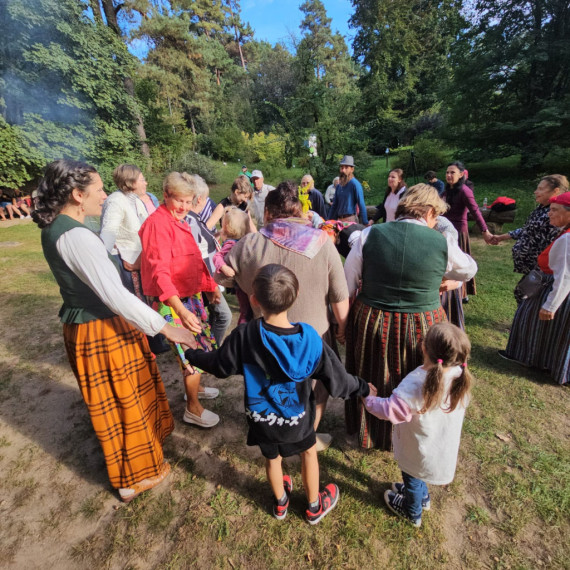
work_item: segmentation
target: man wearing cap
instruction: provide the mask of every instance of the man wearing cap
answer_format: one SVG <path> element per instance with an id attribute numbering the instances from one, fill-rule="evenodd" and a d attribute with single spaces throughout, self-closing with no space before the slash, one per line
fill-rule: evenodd
<path id="1" fill-rule="evenodd" d="M 264 183 L 263 173 L 259 170 L 254 170 L 251 175 L 251 180 L 254 187 L 253 197 L 250 203 L 250 212 L 258 228 L 263 226 L 265 203 L 265 199 L 270 191 L 276 189 L 272 186 Z"/>
<path id="2" fill-rule="evenodd" d="M 246 175 L 251 182 L 251 178 L 252 174 L 247 170 L 247 166 L 243 164 L 240 175 Z"/>
<path id="3" fill-rule="evenodd" d="M 358 222 L 357 206 L 360 211 L 360 216 L 364 225 L 368 224 L 367 213 L 361 184 L 354 176 L 354 160 L 352 156 L 347 155 L 342 158 L 340 164 L 339 173 L 340 182 L 337 186 L 333 202 L 328 217 L 337 220 Z"/>

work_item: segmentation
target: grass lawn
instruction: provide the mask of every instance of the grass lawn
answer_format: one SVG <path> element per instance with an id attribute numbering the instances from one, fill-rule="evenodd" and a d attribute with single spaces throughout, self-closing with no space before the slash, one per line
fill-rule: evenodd
<path id="1" fill-rule="evenodd" d="M 121 504 L 108 485 L 103 458 L 65 354 L 57 313 L 60 303 L 57 287 L 41 254 L 38 229 L 30 222 L 0 225 L 0 284 L 2 337 L 0 341 L 0 518 L 0 559 L 4 568 L 181 568 L 435 568 L 570 568 L 567 546 L 570 529 L 570 426 L 567 414 L 570 390 L 553 384 L 547 375 L 501 361 L 496 351 L 505 346 L 515 307 L 512 290 L 518 278 L 512 271 L 509 244 L 489 248 L 481 239 L 473 239 L 473 254 L 479 264 L 478 293 L 465 308 L 467 329 L 474 348 L 470 365 L 476 381 L 465 423 L 455 482 L 445 488 L 432 487 L 432 510 L 424 515 L 422 528 L 416 529 L 390 514 L 383 504 L 383 492 L 399 475 L 391 453 L 359 450 L 343 431 L 343 402 L 333 401 L 323 420 L 323 430 L 334 434 L 333 446 L 320 456 L 322 482 L 336 481 L 342 491 L 338 507 L 315 528 L 302 520 L 305 506 L 298 459 L 285 460 L 285 468 L 293 477 L 295 489 L 286 521 L 271 518 L 271 495 L 260 454 L 245 445 L 246 424 L 243 415 L 243 390 L 241 377 L 209 381 L 223 392 L 211 408 L 222 416 L 221 424 L 209 432 L 184 425 L 181 420 L 184 405 L 179 372 L 170 353 L 157 357 L 176 422 L 175 432 L 167 440 L 164 453 L 174 469 L 167 482 L 128 505 Z M 531 210 L 534 181 L 522 180 L 514 172 L 488 177 L 476 165 L 471 169 L 478 201 L 508 194 L 520 202 L 515 227 L 521 224 Z M 377 183 L 385 183 L 385 171 L 376 166 Z M 224 195 L 222 186 L 211 191 L 215 199 Z M 233 165 L 228 181 L 240 170 Z"/>

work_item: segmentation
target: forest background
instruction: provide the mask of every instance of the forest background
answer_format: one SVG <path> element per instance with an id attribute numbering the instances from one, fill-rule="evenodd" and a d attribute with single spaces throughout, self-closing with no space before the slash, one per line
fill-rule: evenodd
<path id="1" fill-rule="evenodd" d="M 112 168 L 122 162 L 136 163 L 150 176 L 176 169 L 199 173 L 210 183 L 220 182 L 219 169 L 213 159 L 257 165 L 272 182 L 294 164 L 312 173 L 321 189 L 330 183 L 342 154 L 352 154 L 361 168 L 388 149 L 395 165 L 408 166 L 410 148 L 415 149 L 418 171 L 441 168 L 450 155 L 468 162 L 516 155 L 521 171 L 532 176 L 545 171 L 566 171 L 570 160 L 570 9 L 567 0 L 474 0 L 352 0 L 353 12 L 348 26 L 354 32 L 351 52 L 333 24 L 320 0 L 307 0 L 299 5 L 303 20 L 286 45 L 256 41 L 254 30 L 242 19 L 239 0 L 0 0 L 0 186 L 15 188 L 34 184 L 47 162 L 64 156 L 96 164 L 110 190 Z M 310 157 L 305 142 L 311 133 L 317 136 L 318 157 Z M 142 42 L 147 49 L 143 60 L 130 53 Z"/>

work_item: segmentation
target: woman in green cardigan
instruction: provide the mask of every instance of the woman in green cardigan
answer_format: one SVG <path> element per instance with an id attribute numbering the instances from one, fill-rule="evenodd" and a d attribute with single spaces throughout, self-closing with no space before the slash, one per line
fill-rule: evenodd
<path id="1" fill-rule="evenodd" d="M 459 249 L 457 242 L 433 229 L 439 216 L 447 210 L 447 206 L 434 188 L 426 184 L 418 184 L 404 192 L 396 211 L 396 221 L 372 226 L 364 230 L 346 259 L 345 270 L 351 299 L 359 292 L 351 306 L 346 333 L 346 367 L 349 372 L 360 376 L 376 386 L 379 397 L 388 397 L 404 377 L 423 362 L 421 343 L 429 327 L 446 319 L 440 300 L 440 288 L 447 287 L 446 282 L 468 280 L 476 274 L 477 266 L 473 259 Z M 358 401 L 347 401 L 346 412 L 347 430 L 351 433 L 359 432 L 359 444 L 366 448 L 391 449 L 391 423 L 371 416 Z"/>

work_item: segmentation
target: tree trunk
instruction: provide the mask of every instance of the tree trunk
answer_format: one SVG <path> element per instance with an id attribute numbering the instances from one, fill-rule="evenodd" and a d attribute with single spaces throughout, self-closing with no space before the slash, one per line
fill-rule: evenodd
<path id="1" fill-rule="evenodd" d="M 246 67 L 240 41 L 239 42 L 239 37 L 237 27 L 238 26 L 234 24 L 234 29 L 236 38 L 236 42 L 238 47 L 239 52 L 242 66 L 242 67 L 246 72 Z"/>
<path id="2" fill-rule="evenodd" d="M 150 159 L 150 150 L 147 142 L 146 134 L 142 117 L 138 109 L 135 111 L 136 129 L 137 133 L 139 137 L 140 143 L 140 149 L 143 156 Z M 131 77 L 125 77 L 123 81 L 127 94 L 135 99 L 134 87 L 134 83 Z"/>
<path id="3" fill-rule="evenodd" d="M 140 142 L 140 150 L 142 155 L 147 158 L 150 158 L 150 150 L 148 144 L 142 116 L 138 109 L 138 105 L 135 105 L 134 117 L 136 122 L 136 129 Z M 110 27 L 117 36 L 122 39 L 122 35 L 117 18 L 117 13 L 113 5 L 113 0 L 101 0 L 108 27 Z M 123 83 L 127 94 L 135 100 L 135 96 L 134 83 L 132 77 L 123 77 Z M 93 0 L 93 3 L 98 2 L 98 0 Z M 122 5 L 119 5 L 118 11 Z"/>
<path id="4" fill-rule="evenodd" d="M 121 37 L 122 35 L 118 24 L 117 15 L 114 8 L 112 0 L 102 0 L 103 9 L 107 22 L 107 26 L 113 30 L 117 36 Z"/>
<path id="5" fill-rule="evenodd" d="M 99 0 L 90 0 L 90 5 L 92 9 L 95 19 L 97 23 L 102 23 L 103 21 L 100 3 L 99 4 Z"/>

